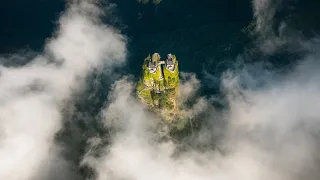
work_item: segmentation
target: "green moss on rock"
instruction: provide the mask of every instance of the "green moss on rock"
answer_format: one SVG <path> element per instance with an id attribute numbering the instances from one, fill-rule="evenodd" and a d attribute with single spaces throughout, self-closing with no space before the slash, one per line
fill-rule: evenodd
<path id="1" fill-rule="evenodd" d="M 167 61 L 160 60 L 160 55 L 156 53 L 151 56 L 149 55 L 144 61 L 142 68 L 142 73 L 137 86 L 137 96 L 143 103 L 147 105 L 152 109 L 157 112 L 166 120 L 171 120 L 175 119 L 178 113 L 179 109 L 177 106 L 178 89 L 180 81 L 179 80 L 179 75 L 178 62 L 175 56 L 170 54 L 168 57 L 172 57 L 174 66 L 174 70 L 172 71 L 167 68 Z M 156 66 L 157 68 L 155 72 L 149 71 L 149 62 L 156 62 Z"/>

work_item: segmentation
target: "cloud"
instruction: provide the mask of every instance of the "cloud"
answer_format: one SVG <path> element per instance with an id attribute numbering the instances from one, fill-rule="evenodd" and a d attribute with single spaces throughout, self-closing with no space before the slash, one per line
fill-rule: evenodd
<path id="1" fill-rule="evenodd" d="M 134 84 L 130 79 L 124 79 L 115 83 L 109 103 L 103 112 L 104 116 L 103 121 L 107 127 L 112 127 L 114 122 L 117 128 L 111 133 L 111 143 L 104 148 L 100 157 L 94 157 L 89 154 L 85 157 L 84 162 L 94 168 L 97 173 L 97 180 L 111 179 L 115 180 L 120 179 L 166 179 L 171 180 L 218 179 L 233 180 L 231 179 L 253 180 L 257 179 L 266 180 L 272 179 L 279 180 L 294 180 L 303 179 L 314 180 L 319 177 L 320 161 L 318 153 L 320 145 L 319 138 L 320 116 L 318 112 L 320 88 L 318 69 L 320 65 L 317 61 L 320 57 L 316 50 L 317 45 L 312 45 L 313 51 L 302 59 L 290 72 L 281 73 L 256 65 L 252 69 L 246 64 L 246 68 L 230 72 L 224 76 L 222 85 L 226 98 L 228 106 L 224 111 L 218 111 L 212 105 L 202 111 L 208 112 L 201 121 L 215 121 L 220 117 L 226 124 L 217 144 L 208 149 L 186 146 L 183 151 L 179 151 L 180 144 L 175 141 L 159 141 L 159 132 L 154 130 L 154 124 L 158 121 L 153 115 L 148 113 L 132 95 Z M 206 127 L 205 134 L 202 129 L 193 141 L 199 141 L 205 145 L 210 145 L 210 141 L 216 134 L 213 127 Z M 199 84 L 195 76 L 188 74 L 190 82 L 180 87 L 185 95 L 192 94 Z M 206 99 L 206 103 L 211 103 Z"/>
<path id="2" fill-rule="evenodd" d="M 194 96 L 199 89 L 200 87 L 200 81 L 197 79 L 195 74 L 193 73 L 189 73 L 181 72 L 180 75 L 181 84 L 179 86 L 179 95 L 181 96 L 182 100 L 186 100 L 186 99 L 191 97 Z M 184 101 L 181 102 L 184 103 Z"/>
<path id="3" fill-rule="evenodd" d="M 67 102 L 72 99 L 72 94 L 81 91 L 85 84 L 85 79 L 88 74 L 94 70 L 103 67 L 111 68 L 123 64 L 126 57 L 126 39 L 113 28 L 103 24 L 100 19 L 103 14 L 98 4 L 90 1 L 74 1 L 69 3 L 67 10 L 61 15 L 56 33 L 45 45 L 45 51 L 32 59 L 27 56 L 19 55 L 20 59 L 24 57 L 28 63 L 22 66 L 14 67 L 10 67 L 0 66 L 0 179 L 15 180 L 42 179 L 50 179 L 50 173 L 54 172 L 52 168 L 56 168 L 61 165 L 65 171 L 55 172 L 65 178 L 69 178 L 65 168 L 68 168 L 66 162 L 59 157 L 59 147 L 54 146 L 54 138 L 56 133 L 61 129 L 63 118 L 62 110 L 68 106 Z"/>
<path id="4" fill-rule="evenodd" d="M 273 33 L 272 27 L 274 22 L 274 17 L 276 13 L 278 7 L 282 0 L 254 0 L 252 1 L 253 7 L 253 11 L 256 23 L 255 31 L 256 31 L 262 34 L 266 34 Z"/>
<path id="5" fill-rule="evenodd" d="M 276 23 L 275 17 L 277 12 L 279 12 L 282 6 L 283 2 L 282 0 L 253 0 L 252 2 L 255 28 L 252 33 L 255 35 L 258 47 L 263 53 L 271 55 L 276 52 L 283 50 L 290 50 L 294 49 L 298 50 L 300 47 L 302 42 L 302 38 L 301 33 L 289 27 L 287 23 L 288 19 L 280 19 L 278 18 Z"/>
<path id="6" fill-rule="evenodd" d="M 169 139 L 162 139 L 163 131 L 161 121 L 138 102 L 133 94 L 135 84 L 127 76 L 113 84 L 106 107 L 101 112 L 104 128 L 110 131 L 110 144 L 105 145 L 99 136 L 87 140 L 92 147 L 88 148 L 81 165 L 89 165 L 97 173 L 96 180 L 110 179 L 114 180 L 123 179 L 153 179 L 184 180 L 205 179 L 282 180 L 296 180 L 301 179 L 314 180 L 319 178 L 319 124 L 320 116 L 318 112 L 320 87 L 319 74 L 319 49 L 318 40 L 304 45 L 311 52 L 301 60 L 294 69 L 284 74 L 256 65 L 249 68 L 226 72 L 223 77 L 221 86 L 227 102 L 226 110 L 216 110 L 209 99 L 197 96 L 197 90 L 201 84 L 194 74 L 182 72 L 181 96 L 195 99 L 193 105 L 184 107 L 186 112 L 198 121 L 209 122 L 206 127 L 201 127 L 189 145 Z M 0 179 L 16 180 L 43 179 L 76 179 L 81 178 L 74 173 L 66 160 L 59 153 L 62 147 L 55 146 L 54 136 L 62 127 L 64 116 L 63 111 L 67 109 L 73 94 L 79 92 L 85 85 L 85 78 L 91 72 L 102 67 L 111 68 L 123 64 L 126 57 L 126 39 L 111 27 L 102 24 L 100 18 L 103 14 L 98 5 L 89 1 L 74 1 L 69 4 L 67 11 L 62 14 L 57 32 L 45 45 L 45 52 L 31 59 L 20 54 L 19 59 L 25 58 L 28 63 L 22 66 L 0 66 Z M 266 1 L 257 1 L 257 8 L 270 8 Z M 262 18 L 260 27 L 267 26 L 270 16 Z M 96 156 L 95 148 L 98 146 L 102 147 Z M 196 115 L 203 113 L 201 119 Z M 256 13 L 261 17 L 265 13 Z M 223 121 L 223 127 L 217 123 Z M 211 148 L 200 148 L 207 145 Z M 193 142 L 200 146 L 193 146 Z"/>
<path id="7" fill-rule="evenodd" d="M 130 79 L 124 79 L 115 83 L 107 106 L 102 112 L 105 126 L 111 129 L 110 144 L 106 145 L 99 157 L 92 156 L 89 152 L 82 162 L 92 167 L 97 173 L 97 180 L 110 179 L 114 180 L 125 179 L 143 179 L 193 180 L 197 179 L 252 180 L 260 179 L 265 180 L 297 180 L 301 179 L 316 180 L 320 175 L 320 159 L 318 154 L 320 145 L 319 138 L 320 116 L 318 112 L 320 87 L 319 78 L 319 43 L 317 39 L 310 42 L 302 42 L 300 38 L 290 40 L 291 36 L 286 33 L 286 23 L 280 25 L 278 34 L 273 30 L 274 16 L 282 1 L 260 0 L 254 0 L 253 4 L 256 27 L 255 31 L 258 35 L 258 44 L 262 51 L 271 54 L 282 49 L 285 45 L 292 46 L 295 41 L 309 52 L 291 69 L 285 72 L 279 72 L 261 63 L 242 66 L 224 73 L 222 77 L 221 90 L 225 98 L 226 103 L 224 109 L 220 110 L 211 105 L 211 101 L 214 97 L 210 99 L 196 96 L 199 87 L 201 83 L 193 73 L 181 73 L 182 84 L 179 89 L 183 98 L 182 105 L 191 97 L 197 99 L 193 102 L 203 102 L 192 106 L 184 106 L 186 113 L 196 110 L 196 114 L 203 113 L 201 117 L 193 116 L 198 121 L 206 122 L 205 126 L 200 127 L 195 133 L 194 137 L 187 144 L 172 139 L 166 140 L 161 139 L 161 132 L 155 130 L 158 126 L 154 125 L 159 121 L 152 115 L 148 113 L 132 95 L 134 84 Z"/>

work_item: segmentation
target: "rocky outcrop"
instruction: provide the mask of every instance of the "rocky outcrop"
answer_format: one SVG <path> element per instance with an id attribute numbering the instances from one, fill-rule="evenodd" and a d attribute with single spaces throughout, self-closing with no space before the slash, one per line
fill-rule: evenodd
<path id="1" fill-rule="evenodd" d="M 168 54 L 167 59 L 161 60 L 159 53 L 155 53 L 151 56 L 149 55 L 144 61 L 142 68 L 142 73 L 139 81 L 137 87 L 137 96 L 142 102 L 150 107 L 150 109 L 160 114 L 163 119 L 170 121 L 176 118 L 179 110 L 177 106 L 178 91 L 179 85 L 179 75 L 178 62 L 175 56 L 176 55 Z"/>

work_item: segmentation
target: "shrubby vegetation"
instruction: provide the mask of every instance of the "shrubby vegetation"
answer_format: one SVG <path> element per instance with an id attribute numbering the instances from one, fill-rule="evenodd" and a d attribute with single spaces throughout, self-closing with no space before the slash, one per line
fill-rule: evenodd
<path id="1" fill-rule="evenodd" d="M 137 85 L 136 92 L 137 90 L 137 96 L 141 101 L 143 103 L 149 107 L 151 111 L 152 111 L 159 115 L 164 121 L 167 126 L 168 124 L 169 130 L 171 135 L 178 137 L 182 134 L 186 133 L 190 133 L 192 126 L 190 126 L 191 120 L 179 106 L 178 100 L 179 94 L 179 83 L 180 85 L 178 62 L 175 56 L 173 54 L 173 60 L 175 68 L 172 72 L 166 68 L 166 64 L 159 64 L 156 73 L 150 73 L 148 67 L 148 63 L 151 61 L 155 61 L 157 62 L 161 59 L 154 58 L 153 60 L 150 55 L 146 57 L 143 63 L 141 76 Z M 163 79 L 159 78 L 163 76 Z M 162 66 L 162 68 L 159 67 Z"/>
<path id="2" fill-rule="evenodd" d="M 148 64 L 150 61 L 154 61 L 158 62 L 158 59 L 151 59 L 150 54 L 144 61 L 142 68 L 142 73 L 136 89 L 138 98 L 145 104 L 146 104 L 153 110 L 157 111 L 166 120 L 173 120 L 178 113 L 177 100 L 178 95 L 179 79 L 178 61 L 174 55 L 174 61 L 175 67 L 174 71 L 171 71 L 166 68 L 165 64 L 158 64 L 158 67 L 155 73 L 151 73 L 148 68 Z"/>

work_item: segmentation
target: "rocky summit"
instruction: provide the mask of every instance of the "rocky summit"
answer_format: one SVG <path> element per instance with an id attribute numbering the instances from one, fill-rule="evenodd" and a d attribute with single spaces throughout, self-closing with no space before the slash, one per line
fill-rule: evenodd
<path id="1" fill-rule="evenodd" d="M 163 61 L 158 53 L 155 53 L 151 56 L 150 54 L 144 61 L 142 67 L 142 71 L 140 79 L 137 86 L 137 96 L 142 102 L 150 107 L 150 109 L 160 114 L 163 119 L 169 121 L 174 120 L 178 114 L 179 110 L 177 101 L 178 101 L 179 75 L 178 62 L 175 55 L 168 54 L 166 59 Z"/>

